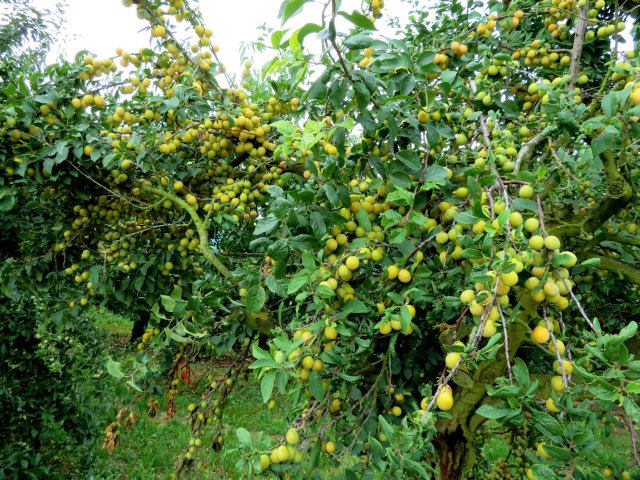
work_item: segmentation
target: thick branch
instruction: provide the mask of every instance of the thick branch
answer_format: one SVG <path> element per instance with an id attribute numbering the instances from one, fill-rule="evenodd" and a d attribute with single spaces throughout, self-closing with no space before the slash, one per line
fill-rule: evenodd
<path id="1" fill-rule="evenodd" d="M 603 162 L 606 179 L 607 195 L 597 208 L 592 211 L 583 224 L 583 228 L 587 233 L 591 233 L 595 231 L 606 221 L 627 206 L 633 198 L 633 190 L 619 170 L 617 164 L 614 154 L 610 152 L 603 152 Z"/>
<path id="2" fill-rule="evenodd" d="M 591 254 L 585 258 L 596 258 L 600 259 L 599 268 L 620 275 L 637 285 L 640 285 L 640 269 L 624 262 L 613 258 L 600 256 L 599 255 Z"/>
<path id="3" fill-rule="evenodd" d="M 587 24 L 588 5 L 583 6 L 577 14 L 578 20 L 575 31 L 575 35 L 573 47 L 571 53 L 571 61 L 569 70 L 570 78 L 567 88 L 572 89 L 577 79 L 580 68 L 580 61 L 582 52 L 584 45 L 585 35 Z"/>
<path id="4" fill-rule="evenodd" d="M 234 276 L 224 265 L 211 250 L 206 225 L 196 212 L 187 202 L 173 194 L 161 189 L 152 187 L 145 187 L 143 191 L 160 196 L 173 202 L 190 215 L 196 227 L 199 237 L 199 250 L 206 260 L 214 267 L 229 281 L 234 284 L 238 281 Z"/>
<path id="5" fill-rule="evenodd" d="M 580 221 L 580 217 L 576 217 L 569 223 L 556 226 L 550 229 L 551 233 L 558 236 L 573 235 L 579 235 L 583 233 L 591 234 L 597 230 L 609 219 L 625 208 L 633 200 L 634 194 L 633 190 L 631 186 L 620 172 L 617 163 L 615 155 L 611 152 L 606 152 L 602 153 L 607 193 L 605 198 L 601 200 L 598 206 L 588 214 L 584 220 Z"/>
<path id="6" fill-rule="evenodd" d="M 514 169 L 514 173 L 518 173 L 523 163 L 528 161 L 532 156 L 534 152 L 536 147 L 545 139 L 552 134 L 556 132 L 557 128 L 555 127 L 549 126 L 535 136 L 530 140 L 522 145 L 517 155 Z"/>

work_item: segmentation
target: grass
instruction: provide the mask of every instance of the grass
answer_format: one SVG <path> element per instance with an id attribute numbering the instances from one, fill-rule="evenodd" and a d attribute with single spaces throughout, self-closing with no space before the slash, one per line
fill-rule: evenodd
<path id="1" fill-rule="evenodd" d="M 140 419 L 128 432 L 122 432 L 120 443 L 112 454 L 98 447 L 97 454 L 98 460 L 96 466 L 86 478 L 98 480 L 151 480 L 171 477 L 174 471 L 174 461 L 189 443 L 191 432 L 187 422 L 188 414 L 187 405 L 201 401 L 199 393 L 184 385 L 176 399 L 177 415 L 169 420 L 164 411 L 166 400 L 161 392 L 156 397 L 160 404 L 160 410 L 154 419 L 147 415 L 147 397 L 139 399 L 133 406 Z M 219 454 L 205 447 L 209 467 L 204 471 L 200 471 L 188 478 L 229 480 L 243 478 L 234 466 L 239 458 L 236 428 L 244 427 L 255 437 L 260 431 L 270 436 L 273 444 L 282 439 L 288 427 L 281 404 L 270 410 L 262 401 L 259 384 L 255 378 L 251 377 L 248 381 L 234 388 L 228 399 L 224 414 L 225 435 L 225 446 Z M 611 465 L 621 453 L 632 461 L 631 443 L 628 433 L 622 429 L 617 429 L 604 443 L 605 449 L 596 456 L 584 459 L 584 464 L 599 468 L 605 465 Z M 95 321 L 102 330 L 112 336 L 113 345 L 121 347 L 126 344 L 133 322 L 105 311 L 95 311 Z M 346 466 L 345 462 L 355 461 L 357 458 L 344 459 L 342 464 L 332 463 L 323 457 L 318 468 L 311 472 L 299 472 L 293 478 L 327 479 L 340 475 Z M 198 364 L 193 369 L 196 378 L 211 374 L 216 378 L 223 370 L 223 365 Z M 125 364 L 129 363 L 133 357 L 131 349 L 117 348 L 110 352 Z M 203 445 L 210 445 L 213 428 L 204 428 Z M 117 395 L 121 402 L 132 398 L 132 394 L 123 388 Z M 114 411 L 111 418 L 105 418 L 103 422 L 105 426 L 115 419 L 115 412 L 124 405 L 120 404 Z"/>

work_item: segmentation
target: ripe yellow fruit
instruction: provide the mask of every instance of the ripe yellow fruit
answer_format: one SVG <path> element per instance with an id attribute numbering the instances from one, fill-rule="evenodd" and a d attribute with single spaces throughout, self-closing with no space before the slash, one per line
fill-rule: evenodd
<path id="1" fill-rule="evenodd" d="M 441 391 L 436 398 L 436 403 L 437 407 L 441 410 L 446 411 L 450 410 L 453 406 L 454 402 L 453 397 L 452 390 L 450 386 L 446 385 Z"/>
<path id="2" fill-rule="evenodd" d="M 491 337 L 497 333 L 497 327 L 495 322 L 491 320 L 487 320 L 484 327 L 482 335 L 486 338 L 490 338 Z"/>
<path id="3" fill-rule="evenodd" d="M 560 356 L 564 355 L 566 348 L 564 342 L 561 341 L 563 340 L 556 339 L 555 342 L 555 346 L 553 341 L 549 345 L 549 349 L 551 353 L 555 355 L 557 349 L 557 351 Z"/>
<path id="4" fill-rule="evenodd" d="M 411 281 L 411 273 L 406 269 L 400 269 L 398 273 L 397 277 L 399 281 L 403 283 L 407 283 Z"/>
<path id="5" fill-rule="evenodd" d="M 400 416 L 402 413 L 402 409 L 398 406 L 394 406 L 391 410 L 392 415 L 396 416 Z"/>
<path id="6" fill-rule="evenodd" d="M 556 373 L 560 375 L 562 374 L 562 368 L 563 366 L 564 367 L 564 371 L 566 375 L 571 375 L 573 372 L 573 368 L 572 363 L 568 360 L 562 360 L 562 367 L 558 361 L 559 360 L 555 360 L 553 364 L 553 368 Z"/>
<path id="7" fill-rule="evenodd" d="M 299 435 L 296 429 L 295 428 L 291 428 L 287 431 L 286 436 L 286 440 L 289 445 L 296 445 L 299 441 Z"/>
<path id="8" fill-rule="evenodd" d="M 558 413 L 561 411 L 555 404 L 552 398 L 548 398 L 546 402 L 546 408 L 552 413 Z"/>
<path id="9" fill-rule="evenodd" d="M 523 219 L 522 215 L 518 212 L 512 212 L 509 216 L 509 221 L 511 226 L 515 228 L 519 227 L 523 223 Z"/>
<path id="10" fill-rule="evenodd" d="M 479 316 L 483 313 L 484 309 L 484 306 L 478 303 L 474 300 L 475 301 L 472 301 L 469 307 L 469 310 L 473 317 L 474 316 Z"/>
<path id="11" fill-rule="evenodd" d="M 184 187 L 184 186 L 183 182 L 179 181 L 176 181 L 173 186 L 174 190 L 177 191 L 181 191 Z"/>
<path id="12" fill-rule="evenodd" d="M 333 238 L 329 238 L 326 242 L 325 244 L 325 248 L 329 251 L 335 251 L 338 247 L 339 246 L 337 240 Z"/>
<path id="13" fill-rule="evenodd" d="M 400 269 L 395 265 L 390 265 L 387 269 L 387 275 L 390 280 L 394 280 L 398 276 Z"/>
<path id="14" fill-rule="evenodd" d="M 383 257 L 384 253 L 384 249 L 382 247 L 378 247 L 380 248 L 377 248 L 371 252 L 371 259 L 374 261 L 379 262 Z"/>
<path id="15" fill-rule="evenodd" d="M 557 284 L 553 282 L 549 281 L 546 281 L 543 287 L 543 290 L 546 296 L 550 297 L 554 297 L 558 295 L 559 295 L 559 288 Z"/>
<path id="16" fill-rule="evenodd" d="M 545 245 L 545 241 L 543 237 L 539 235 L 535 235 L 531 237 L 530 238 L 528 244 L 530 248 L 537 251 L 541 250 Z"/>
<path id="17" fill-rule="evenodd" d="M 519 190 L 518 194 L 520 198 L 524 199 L 528 199 L 532 197 L 534 193 L 533 187 L 529 185 L 523 185 Z"/>
<path id="18" fill-rule="evenodd" d="M 452 369 L 457 365 L 461 357 L 461 353 L 457 352 L 450 352 L 446 355 L 445 359 L 445 363 L 447 367 L 447 368 Z"/>
<path id="19" fill-rule="evenodd" d="M 416 310 L 414 306 L 410 304 L 408 304 L 404 307 L 408 309 L 411 317 L 411 319 L 415 318 L 416 312 Z"/>
<path id="20" fill-rule="evenodd" d="M 346 282 L 348 282 L 352 277 L 352 273 L 350 269 L 345 265 L 340 265 L 338 268 L 337 272 L 340 279 Z"/>
<path id="21" fill-rule="evenodd" d="M 379 327 L 379 332 L 384 335 L 387 335 L 391 333 L 392 329 L 390 322 L 386 322 Z"/>
<path id="22" fill-rule="evenodd" d="M 515 286 L 518 282 L 518 274 L 514 271 L 507 273 L 502 273 L 500 279 L 501 277 L 501 283 L 506 286 L 509 287 Z"/>
<path id="23" fill-rule="evenodd" d="M 556 236 L 550 235 L 544 239 L 544 245 L 548 250 L 552 250 L 553 251 L 559 249 L 561 245 L 559 240 Z"/>
<path id="24" fill-rule="evenodd" d="M 336 448 L 335 442 L 329 441 L 325 443 L 325 451 L 330 454 L 334 452 L 335 452 Z"/>
<path id="25" fill-rule="evenodd" d="M 359 258 L 355 256 L 350 256 L 346 259 L 345 264 L 349 270 L 354 271 L 358 269 L 360 264 Z"/>
<path id="26" fill-rule="evenodd" d="M 331 326 L 327 326 L 324 331 L 324 335 L 327 339 L 331 340 L 335 340 L 338 336 L 338 332 L 335 327 Z"/>
<path id="27" fill-rule="evenodd" d="M 527 219 L 524 223 L 524 228 L 527 232 L 532 233 L 539 229 L 539 225 L 540 227 L 539 220 L 536 218 L 532 217 Z"/>
<path id="28" fill-rule="evenodd" d="M 425 123 L 429 120 L 429 116 L 428 113 L 423 110 L 421 110 L 418 114 L 418 121 L 421 123 Z"/>
<path id="29" fill-rule="evenodd" d="M 564 391 L 565 387 L 564 382 L 562 376 L 556 375 L 558 376 L 553 376 L 550 381 L 552 389 L 557 392 L 560 393 Z"/>
<path id="30" fill-rule="evenodd" d="M 268 455 L 264 454 L 260 454 L 260 467 L 262 471 L 263 471 L 269 468 L 271 463 Z"/>
<path id="31" fill-rule="evenodd" d="M 468 303 L 472 302 L 475 298 L 475 293 L 472 289 L 468 289 L 463 291 L 460 295 L 460 301 L 463 303 Z"/>
<path id="32" fill-rule="evenodd" d="M 305 356 L 302 361 L 302 367 L 308 370 L 311 370 L 314 364 L 314 360 L 313 357 L 309 356 Z"/>
<path id="33" fill-rule="evenodd" d="M 190 194 L 188 194 L 185 196 L 185 200 L 190 206 L 194 206 L 197 205 L 197 199 L 194 195 Z"/>
<path id="34" fill-rule="evenodd" d="M 531 337 L 533 341 L 539 344 L 543 344 L 547 342 L 550 338 L 550 333 L 548 329 L 541 325 L 539 325 L 534 328 L 532 332 Z"/>

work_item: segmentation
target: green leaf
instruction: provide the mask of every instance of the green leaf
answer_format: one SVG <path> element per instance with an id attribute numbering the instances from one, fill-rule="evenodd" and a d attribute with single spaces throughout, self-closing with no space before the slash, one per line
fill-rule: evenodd
<path id="1" fill-rule="evenodd" d="M 356 217 L 360 226 L 367 232 L 371 231 L 372 228 L 370 220 L 367 212 L 362 208 L 361 208 L 356 212 Z"/>
<path id="2" fill-rule="evenodd" d="M 403 150 L 396 153 L 396 158 L 410 170 L 414 172 L 418 172 L 421 166 L 420 159 L 418 153 L 413 150 Z"/>
<path id="3" fill-rule="evenodd" d="M 366 34 L 363 33 L 349 37 L 344 41 L 344 45 L 351 50 L 360 50 L 371 46 L 374 42 L 374 40 Z"/>
<path id="4" fill-rule="evenodd" d="M 282 24 L 286 23 L 287 20 L 299 12 L 306 2 L 306 0 L 285 0 L 281 5 L 278 15 L 278 18 L 282 19 Z"/>
<path id="5" fill-rule="evenodd" d="M 544 465 L 540 464 L 535 464 L 531 466 L 531 470 L 534 476 L 539 480 L 558 480 L 558 478 L 552 470 L 548 467 Z"/>
<path id="6" fill-rule="evenodd" d="M 525 363 L 520 358 L 516 358 L 515 362 L 512 369 L 514 377 L 517 382 L 525 387 L 528 387 L 530 383 L 529 371 Z"/>
<path id="7" fill-rule="evenodd" d="M 291 294 L 295 293 L 308 283 L 309 277 L 307 273 L 303 271 L 304 272 L 298 272 L 292 279 L 288 286 L 287 291 L 287 295 L 291 295 Z"/>
<path id="8" fill-rule="evenodd" d="M 271 233 L 275 229 L 279 222 L 277 218 L 269 216 L 257 220 L 256 225 L 253 234 L 257 236 L 266 233 Z"/>
<path id="9" fill-rule="evenodd" d="M 250 435 L 249 431 L 242 427 L 240 427 L 236 429 L 236 435 L 238 439 L 239 443 L 247 447 L 252 445 L 251 435 Z"/>
<path id="10" fill-rule="evenodd" d="M 108 358 L 106 367 L 109 375 L 115 378 L 122 378 L 126 375 L 122 372 L 121 366 L 121 363 L 116 361 L 111 358 Z"/>
<path id="11" fill-rule="evenodd" d="M 335 293 L 329 286 L 325 285 L 319 285 L 316 289 L 316 294 L 322 298 L 331 298 L 335 296 Z"/>
<path id="12" fill-rule="evenodd" d="M 478 250 L 474 248 L 467 248 L 462 250 L 461 255 L 463 258 L 472 259 L 476 259 L 483 258 L 484 255 Z"/>
<path id="13" fill-rule="evenodd" d="M 310 219 L 311 227 L 316 237 L 321 238 L 325 234 L 327 230 L 326 225 L 322 216 L 318 211 L 311 212 Z"/>
<path id="14" fill-rule="evenodd" d="M 318 373 L 314 369 L 311 373 L 309 377 L 308 382 L 309 389 L 314 398 L 318 401 L 322 400 L 324 396 L 324 392 L 322 380 Z"/>
<path id="15" fill-rule="evenodd" d="M 425 175 L 424 182 L 432 182 L 443 186 L 448 176 L 448 172 L 444 167 L 437 165 L 432 165 L 427 168 Z"/>
<path id="16" fill-rule="evenodd" d="M 0 189 L 0 211 L 8 211 L 12 209 L 16 203 L 16 199 L 14 195 L 14 191 L 7 189 Z"/>
<path id="17" fill-rule="evenodd" d="M 367 313 L 370 311 L 370 308 L 368 307 L 362 302 L 358 300 L 348 300 L 345 304 L 340 312 L 335 318 L 338 320 L 345 318 L 350 314 Z"/>
<path id="18" fill-rule="evenodd" d="M 249 289 L 245 298 L 245 302 L 248 312 L 254 313 L 260 311 L 264 305 L 266 298 L 266 293 L 263 287 L 259 285 L 255 285 Z"/>
<path id="19" fill-rule="evenodd" d="M 617 109 L 618 103 L 618 98 L 615 91 L 611 91 L 603 97 L 601 104 L 604 112 L 608 117 L 614 117 Z"/>
<path id="20" fill-rule="evenodd" d="M 337 12 L 337 14 L 345 18 L 358 27 L 362 28 L 366 30 L 375 30 L 376 28 L 371 20 L 358 11 L 354 10 L 351 14 L 341 11 Z"/>
<path id="21" fill-rule="evenodd" d="M 486 418 L 491 419 L 498 419 L 506 417 L 510 415 L 514 412 L 512 409 L 506 408 L 502 408 L 487 404 L 483 404 L 476 410 L 476 414 L 477 414 Z"/>
<path id="22" fill-rule="evenodd" d="M 566 254 L 560 253 L 562 254 L 557 254 L 553 256 L 552 260 L 552 264 L 554 268 L 556 268 L 563 265 L 564 263 L 573 259 L 573 255 Z"/>
<path id="23" fill-rule="evenodd" d="M 406 190 L 398 187 L 393 192 L 389 193 L 386 197 L 387 201 L 393 202 L 400 206 L 407 206 L 411 205 L 414 199 L 413 193 Z"/>
<path id="24" fill-rule="evenodd" d="M 266 373 L 261 382 L 261 390 L 262 398 L 264 403 L 268 402 L 271 397 L 273 390 L 274 385 L 277 371 L 271 370 Z"/>
<path id="25" fill-rule="evenodd" d="M 598 258 L 590 258 L 586 260 L 585 260 L 578 265 L 578 266 L 585 267 L 592 267 L 599 266 L 602 259 Z"/>
<path id="26" fill-rule="evenodd" d="M 464 225 L 474 225 L 477 221 L 478 223 L 479 218 L 474 215 L 467 212 L 460 212 L 455 214 L 454 219 L 457 223 Z"/>
<path id="27" fill-rule="evenodd" d="M 514 198 L 513 202 L 515 209 L 519 211 L 526 210 L 534 212 L 537 212 L 537 203 L 533 200 L 528 199 Z"/>
<path id="28" fill-rule="evenodd" d="M 161 302 L 165 310 L 170 313 L 173 313 L 177 303 L 176 300 L 169 296 L 165 295 L 161 295 Z"/>

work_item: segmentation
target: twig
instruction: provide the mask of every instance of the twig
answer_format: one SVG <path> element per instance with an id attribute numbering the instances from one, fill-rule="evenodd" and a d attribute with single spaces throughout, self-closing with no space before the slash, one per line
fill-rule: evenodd
<path id="1" fill-rule="evenodd" d="M 567 281 L 561 273 L 557 270 L 554 272 L 560 277 L 571 296 L 573 300 L 577 305 L 579 310 L 583 317 L 587 322 L 596 335 L 596 336 L 600 336 L 600 334 L 597 330 L 592 322 L 584 310 L 582 306 L 576 297 L 571 287 Z"/>
<path id="2" fill-rule="evenodd" d="M 544 303 L 542 305 L 543 317 L 545 321 L 546 325 L 551 337 L 553 344 L 557 360 L 561 370 L 563 381 L 565 388 L 568 388 L 569 384 L 568 376 L 566 372 L 563 360 L 560 354 L 557 342 L 555 336 L 553 332 L 553 326 L 548 319 L 546 312 L 546 307 Z"/>
<path id="3" fill-rule="evenodd" d="M 627 423 L 631 435 L 632 443 L 632 448 L 633 454 L 637 464 L 640 466 L 640 456 L 638 452 L 637 443 L 637 436 L 633 420 L 627 415 Z"/>

